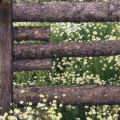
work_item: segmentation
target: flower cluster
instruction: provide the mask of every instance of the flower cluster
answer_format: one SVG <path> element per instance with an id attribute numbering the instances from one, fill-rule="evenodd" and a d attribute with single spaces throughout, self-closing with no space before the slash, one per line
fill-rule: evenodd
<path id="1" fill-rule="evenodd" d="M 62 106 L 62 103 L 58 105 L 56 98 L 57 100 L 57 96 L 53 97 L 55 98 L 52 102 L 48 103 L 47 101 L 47 97 L 45 95 L 41 94 L 39 95 L 40 97 L 40 102 L 36 104 L 38 105 L 34 107 L 32 106 L 32 102 L 27 102 L 27 103 L 22 100 L 20 102 L 21 105 L 24 105 L 24 109 L 23 107 L 22 109 L 17 106 L 18 105 L 13 105 L 13 110 L 10 110 L 9 113 L 5 112 L 3 116 L 1 114 L 0 119 L 1 120 L 7 120 L 5 119 L 10 120 L 60 120 L 62 118 L 62 114 L 61 111 L 60 113 L 58 109 L 62 108 L 63 104 Z M 23 90 L 22 89 L 21 94 L 27 92 Z"/>

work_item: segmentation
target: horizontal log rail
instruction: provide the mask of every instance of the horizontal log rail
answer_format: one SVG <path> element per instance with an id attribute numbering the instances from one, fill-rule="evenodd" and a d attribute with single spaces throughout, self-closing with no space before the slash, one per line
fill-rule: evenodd
<path id="1" fill-rule="evenodd" d="M 13 58 L 16 59 L 26 59 L 43 58 L 60 57 L 80 57 L 101 56 L 116 55 L 120 55 L 120 40 L 115 40 L 117 41 L 100 41 L 82 42 L 62 42 L 52 43 L 34 44 L 28 44 L 14 45 L 13 54 Z"/>
<path id="2" fill-rule="evenodd" d="M 53 97 L 57 96 L 57 102 L 60 103 L 76 105 L 103 105 L 107 104 L 109 105 L 116 104 L 120 104 L 120 86 L 100 86 L 94 85 L 86 86 L 78 86 L 72 85 L 70 86 L 50 86 L 32 87 L 17 87 L 13 88 L 14 102 L 15 104 L 19 104 L 20 100 L 22 100 L 25 102 L 33 102 L 34 105 L 38 103 L 38 102 L 42 102 L 42 101 L 39 96 L 40 94 L 47 95 L 47 99 L 49 103 L 51 101 L 56 98 Z M 24 90 L 26 92 L 22 93 L 20 92 Z"/>
<path id="3" fill-rule="evenodd" d="M 15 60 L 13 63 L 13 70 L 16 71 L 23 71 L 38 70 L 50 70 L 52 66 L 52 59 L 39 59 L 35 60 Z"/>
<path id="4" fill-rule="evenodd" d="M 51 22 L 109 22 L 120 21 L 120 2 L 47 2 L 43 2 L 39 3 L 13 3 L 13 20 L 16 21 L 26 21 Z"/>
<path id="5" fill-rule="evenodd" d="M 28 27 L 27 25 L 27 27 L 21 26 L 17 27 L 14 27 L 13 30 L 13 38 L 18 41 L 23 40 L 34 40 L 49 41 L 50 39 L 50 27 L 48 26 L 42 27 L 41 25 L 40 27 L 34 26 L 33 27 L 31 26 Z"/>

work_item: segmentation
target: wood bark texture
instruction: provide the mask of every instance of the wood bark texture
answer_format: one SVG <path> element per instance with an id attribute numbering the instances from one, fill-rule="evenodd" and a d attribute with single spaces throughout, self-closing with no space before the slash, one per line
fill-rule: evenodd
<path id="1" fill-rule="evenodd" d="M 95 85 L 81 86 L 71 85 L 73 86 L 50 86 L 32 87 L 15 87 L 14 90 L 14 103 L 16 104 L 20 104 L 20 100 L 22 100 L 26 103 L 31 101 L 35 106 L 38 102 L 42 102 L 42 98 L 40 98 L 39 94 L 48 95 L 47 98 L 48 102 L 50 102 L 56 98 L 53 97 L 57 96 L 57 103 L 71 104 L 74 105 L 105 105 L 105 104 L 109 105 L 116 104 L 120 104 L 120 86 L 99 86 Z M 23 89 L 26 92 L 22 93 Z"/>
<path id="2" fill-rule="evenodd" d="M 60 57 L 84 57 L 97 56 L 120 55 L 120 40 L 115 40 L 117 41 L 100 41 L 82 42 L 64 42 L 52 43 L 34 44 L 30 44 L 14 45 L 14 49 L 13 56 L 14 59 L 26 59 L 43 58 Z"/>
<path id="3" fill-rule="evenodd" d="M 52 59 L 39 59 L 35 60 L 36 59 L 32 60 L 15 60 L 13 64 L 13 70 L 16 71 L 23 71 L 38 70 L 50 70 L 52 66 Z"/>
<path id="4" fill-rule="evenodd" d="M 13 30 L 13 38 L 18 41 L 23 40 L 37 40 L 46 41 L 46 42 L 50 40 L 50 27 L 49 26 L 43 27 L 38 27 L 32 26 L 34 27 L 30 26 L 28 27 L 20 26 L 18 27 L 14 27 Z"/>
<path id="5" fill-rule="evenodd" d="M 13 3 L 13 20 L 16 21 L 29 21 L 54 22 L 104 22 L 108 21 L 111 22 L 116 21 L 120 21 L 120 2 L 47 2 L 41 2 L 39 3 Z"/>
<path id="6" fill-rule="evenodd" d="M 4 114 L 2 113 L 9 111 L 10 107 L 10 103 L 12 102 L 12 94 L 11 96 L 12 92 L 12 58 L 11 60 L 12 56 L 12 32 L 11 15 L 11 0 L 1 0 L 0 3 L 0 114 Z"/>

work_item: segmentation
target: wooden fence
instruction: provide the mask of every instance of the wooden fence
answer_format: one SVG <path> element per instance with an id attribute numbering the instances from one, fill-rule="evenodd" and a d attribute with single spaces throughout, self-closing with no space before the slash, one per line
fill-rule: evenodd
<path id="1" fill-rule="evenodd" d="M 53 22 L 105 22 L 109 21 L 112 22 L 116 21 L 120 21 L 120 2 L 90 2 L 92 3 L 84 2 L 54 2 L 46 3 L 48 2 L 34 3 L 13 3 L 9 0 L 0 0 L 0 114 L 2 114 L 10 109 L 10 103 L 13 102 L 18 105 L 20 100 L 31 101 L 35 104 L 40 101 L 39 96 L 40 93 L 44 94 L 48 94 L 48 100 L 52 100 L 57 94 L 58 98 L 58 102 L 62 101 L 66 104 L 86 105 L 99 104 L 120 104 L 120 86 L 54 86 L 32 87 L 17 87 L 13 88 L 12 83 L 12 77 L 13 71 L 31 70 L 46 69 L 50 69 L 52 64 L 51 58 L 56 57 L 70 57 L 93 56 L 120 55 L 120 40 L 108 41 L 100 41 L 96 42 L 94 41 L 81 43 L 75 42 L 66 42 L 68 43 L 62 42 L 57 43 L 27 44 L 21 44 L 13 45 L 13 39 L 18 41 L 23 40 L 40 40 L 47 42 L 49 42 L 50 38 L 50 30 L 49 26 L 45 27 L 12 27 L 13 20 L 18 22 L 23 21 L 30 21 Z M 21 90 L 28 91 L 22 94 L 21 95 Z M 62 96 L 65 94 L 67 96 Z M 25 99 L 24 94 L 26 97 Z"/>

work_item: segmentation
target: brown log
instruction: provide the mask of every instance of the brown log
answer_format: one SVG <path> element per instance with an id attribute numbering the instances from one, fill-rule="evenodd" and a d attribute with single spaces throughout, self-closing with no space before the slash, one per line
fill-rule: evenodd
<path id="1" fill-rule="evenodd" d="M 29 21 L 54 22 L 107 22 L 107 21 L 111 22 L 116 21 L 120 21 L 120 2 L 47 2 L 42 2 L 40 3 L 13 3 L 13 20 L 16 21 Z"/>
<path id="2" fill-rule="evenodd" d="M 30 26 L 29 27 L 27 26 L 28 27 L 20 26 L 18 27 L 14 27 L 13 30 L 13 38 L 18 41 L 23 40 L 36 40 L 49 41 L 50 39 L 50 27 L 48 26 L 43 26 L 45 27 L 40 26 L 42 27 L 32 26 L 34 27 Z"/>
<path id="3" fill-rule="evenodd" d="M 48 102 L 52 101 L 56 95 L 58 97 L 57 100 L 58 103 L 61 103 L 75 105 L 104 105 L 106 104 L 111 105 L 120 104 L 120 86 L 99 86 L 95 85 L 83 86 L 72 85 L 70 86 L 50 86 L 32 87 L 15 87 L 14 90 L 14 102 L 15 104 L 19 104 L 20 100 L 22 100 L 25 102 L 33 102 L 33 104 L 37 104 L 38 102 L 42 102 L 42 101 L 39 96 L 40 94 L 47 95 L 48 95 L 47 98 Z M 22 90 L 26 91 L 23 93 L 21 93 Z"/>
<path id="4" fill-rule="evenodd" d="M 52 60 L 50 59 L 38 59 L 36 60 L 15 60 L 13 64 L 13 67 L 14 71 L 22 71 L 37 70 L 50 70 L 52 66 Z"/>
<path id="5" fill-rule="evenodd" d="M 120 40 L 115 40 L 117 41 L 100 41 L 82 42 L 64 42 L 52 43 L 34 44 L 29 44 L 15 45 L 14 47 L 13 58 L 16 59 L 25 59 L 42 58 L 60 57 L 82 57 L 97 56 L 120 55 Z"/>
<path id="6" fill-rule="evenodd" d="M 8 112 L 10 109 L 10 104 L 12 101 L 12 94 L 11 96 L 12 92 L 12 58 L 11 60 L 12 56 L 12 31 L 11 14 L 11 0 L 1 0 L 0 3 L 0 115 L 4 113 L 4 112 Z"/>

